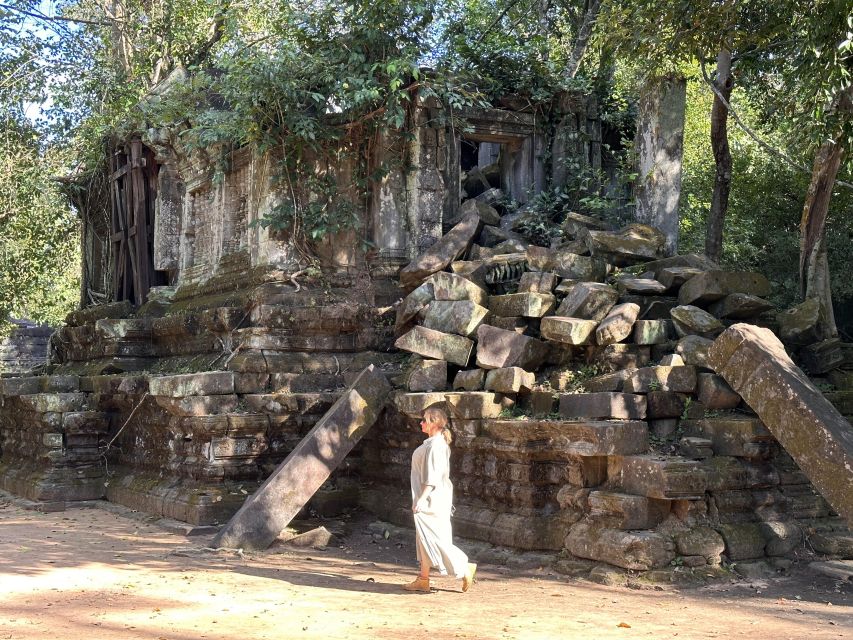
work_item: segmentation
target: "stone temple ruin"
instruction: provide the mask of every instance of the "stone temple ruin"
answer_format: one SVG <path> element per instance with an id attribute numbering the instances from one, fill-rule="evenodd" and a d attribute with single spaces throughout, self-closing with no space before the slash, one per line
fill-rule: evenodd
<path id="1" fill-rule="evenodd" d="M 256 224 L 279 201 L 269 158 L 246 148 L 230 153 L 223 179 L 213 179 L 211 155 L 181 153 L 164 131 L 118 146 L 111 162 L 106 208 L 84 210 L 84 298 L 113 300 L 74 311 L 50 340 L 50 362 L 43 374 L 6 377 L 0 383 L 0 488 L 49 508 L 100 499 L 193 524 L 224 524 L 313 428 L 369 364 L 395 386 L 374 424 L 309 502 L 321 514 L 357 505 L 397 524 L 410 525 L 408 478 L 411 451 L 422 440 L 415 423 L 425 407 L 442 402 L 452 414 L 457 535 L 517 549 L 559 552 L 564 570 L 589 572 L 594 560 L 634 571 L 760 560 L 780 570 L 807 544 L 817 552 L 853 558 L 851 475 L 853 432 L 844 416 L 853 414 L 853 351 L 837 342 L 815 342 L 808 304 L 777 316 L 767 300 L 771 285 L 760 273 L 731 273 L 697 255 L 672 255 L 670 238 L 652 226 L 633 222 L 616 229 L 607 221 L 576 214 L 564 216 L 559 246 L 536 246 L 518 231 L 526 209 L 507 210 L 507 199 L 523 204 L 535 193 L 566 180 L 562 166 L 542 159 L 571 157 L 600 168 L 602 131 L 592 100 L 569 94 L 555 104 L 557 126 L 543 132 L 533 113 L 512 108 L 472 111 L 463 131 L 434 116 L 437 105 L 419 104 L 415 134 L 410 140 L 384 133 L 374 152 L 380 155 L 405 145 L 414 167 L 392 171 L 372 185 L 359 232 L 340 234 L 313 247 L 323 273 L 307 273 L 289 240 Z M 790 360 L 774 330 L 820 380 L 839 389 L 823 395 Z"/>

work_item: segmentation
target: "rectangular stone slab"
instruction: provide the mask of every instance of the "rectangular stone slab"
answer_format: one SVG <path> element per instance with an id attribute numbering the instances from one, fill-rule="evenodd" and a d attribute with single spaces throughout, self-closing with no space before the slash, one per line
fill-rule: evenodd
<path id="1" fill-rule="evenodd" d="M 152 378 L 149 383 L 150 395 L 155 396 L 174 397 L 226 395 L 235 393 L 235 374 L 231 372 L 215 372 L 215 371 L 156 377 Z"/>
<path id="2" fill-rule="evenodd" d="M 646 423 L 641 421 L 563 420 L 564 421 L 495 419 L 484 421 L 481 434 L 496 441 L 512 443 L 515 452 L 524 460 L 541 460 L 550 461 L 566 459 L 572 456 L 619 456 L 639 453 L 648 449 L 648 431 Z"/>
<path id="3" fill-rule="evenodd" d="M 642 420 L 646 418 L 646 398 L 641 395 L 624 393 L 604 392 L 559 394 L 559 413 L 566 418 L 595 418 L 629 420 Z"/>
<path id="4" fill-rule="evenodd" d="M 853 427 L 794 364 L 786 353 L 782 344 L 770 330 L 745 324 L 735 324 L 720 335 L 709 349 L 709 365 L 738 392 L 837 512 L 853 526 Z"/>
<path id="5" fill-rule="evenodd" d="M 711 441 L 715 456 L 753 457 L 754 452 L 761 449 L 749 445 L 762 444 L 768 445 L 773 442 L 773 437 L 759 419 L 743 416 L 736 417 L 710 418 L 695 420 L 682 420 L 681 425 L 686 435 L 706 438 Z"/>
<path id="6" fill-rule="evenodd" d="M 506 317 L 523 317 L 538 318 L 544 316 L 552 310 L 556 303 L 555 297 L 549 293 L 532 293 L 529 292 L 491 296 L 489 300 L 489 310 L 497 316 Z"/>
<path id="7" fill-rule="evenodd" d="M 376 420 L 383 408 L 391 387 L 384 375 L 370 364 L 272 474 L 246 502 L 214 539 L 213 546 L 262 550 L 268 547 L 322 485 Z"/>
<path id="8" fill-rule="evenodd" d="M 435 300 L 426 307 L 426 313 L 422 325 L 426 328 L 457 335 L 470 336 L 475 332 L 488 313 L 487 309 L 470 300 L 448 301 Z"/>
<path id="9" fill-rule="evenodd" d="M 473 342 L 465 337 L 445 333 L 419 326 L 415 326 L 408 332 L 396 340 L 394 347 L 411 352 L 427 358 L 440 359 L 462 366 L 466 366 L 473 348 Z"/>
<path id="10" fill-rule="evenodd" d="M 520 367 L 528 371 L 536 370 L 543 363 L 549 348 L 542 342 L 533 338 L 487 325 L 481 325 L 478 329 L 477 366 L 484 369 L 495 369 L 514 366 Z"/>
<path id="11" fill-rule="evenodd" d="M 626 493 L 660 499 L 703 499 L 706 487 L 705 473 L 698 462 L 681 458 L 650 455 L 636 455 L 609 459 L 608 477 L 614 480 Z"/>
<path id="12" fill-rule="evenodd" d="M 469 212 L 459 223 L 427 250 L 411 262 L 400 271 L 400 283 L 405 288 L 413 288 L 419 285 L 430 275 L 444 269 L 464 252 L 478 232 L 481 222 L 476 212 Z"/>

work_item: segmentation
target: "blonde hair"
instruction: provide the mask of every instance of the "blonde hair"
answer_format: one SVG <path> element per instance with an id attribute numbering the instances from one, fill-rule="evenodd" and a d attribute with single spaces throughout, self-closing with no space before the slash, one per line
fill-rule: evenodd
<path id="1" fill-rule="evenodd" d="M 449 420 L 448 415 L 445 410 L 437 406 L 431 406 L 426 409 L 423 414 L 423 418 L 432 423 L 442 425 L 442 435 L 448 445 L 452 444 L 453 436 L 449 426 Z"/>

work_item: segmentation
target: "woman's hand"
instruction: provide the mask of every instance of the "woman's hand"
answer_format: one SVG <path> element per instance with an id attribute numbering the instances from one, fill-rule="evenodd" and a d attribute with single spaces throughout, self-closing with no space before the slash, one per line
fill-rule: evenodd
<path id="1" fill-rule="evenodd" d="M 414 505 L 413 503 L 412 509 L 413 513 L 418 513 L 426 509 L 428 505 L 426 499 L 419 499 Z"/>

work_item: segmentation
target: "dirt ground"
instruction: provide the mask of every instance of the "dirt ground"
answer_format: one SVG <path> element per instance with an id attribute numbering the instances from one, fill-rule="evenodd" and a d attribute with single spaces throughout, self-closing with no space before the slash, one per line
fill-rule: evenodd
<path id="1" fill-rule="evenodd" d="M 146 518 L 118 510 L 91 508 L 45 514 L 20 508 L 20 504 L 0 495 L 0 639 L 26 640 L 48 638 L 187 640 L 201 638 L 212 639 L 451 638 L 503 639 L 516 638 L 678 638 L 684 640 L 705 638 L 792 639 L 853 638 L 853 588 L 799 569 L 791 577 L 767 581 L 739 581 L 693 589 L 608 587 L 551 573 L 545 569 L 525 571 L 498 566 L 481 566 L 476 584 L 464 595 L 457 580 L 437 579 L 432 594 L 409 594 L 399 588 L 414 575 L 413 546 L 409 536 L 395 532 L 388 540 L 371 532 L 369 516 L 353 517 L 349 535 L 323 550 L 278 546 L 275 553 L 245 554 L 205 551 L 211 536 L 187 537 L 170 532 Z"/>

